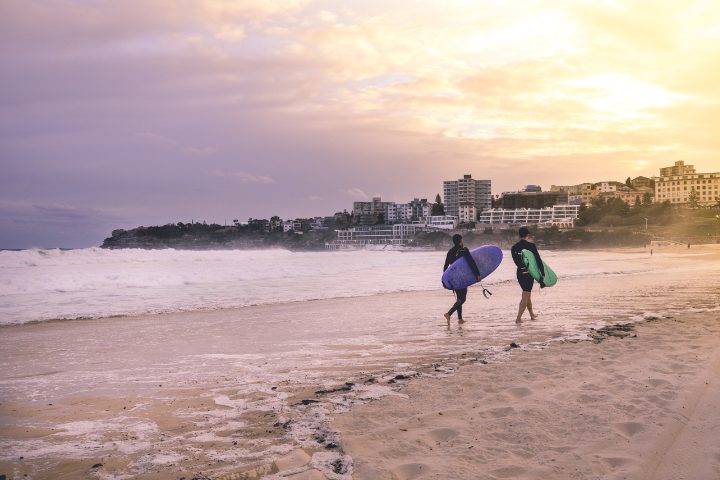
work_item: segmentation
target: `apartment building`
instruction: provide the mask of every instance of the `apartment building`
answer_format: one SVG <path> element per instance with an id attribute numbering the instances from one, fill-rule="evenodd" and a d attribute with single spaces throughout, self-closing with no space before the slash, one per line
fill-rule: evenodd
<path id="1" fill-rule="evenodd" d="M 598 195 L 598 191 L 594 187 L 594 183 L 580 183 L 582 184 L 563 186 L 552 185 L 550 189 L 551 192 L 560 192 L 566 194 L 568 203 L 582 203 L 589 205 L 593 199 Z"/>
<path id="2" fill-rule="evenodd" d="M 720 198 L 720 172 L 708 173 L 697 173 L 693 165 L 685 165 L 683 161 L 676 161 L 673 167 L 660 168 L 660 176 L 652 178 L 655 182 L 655 202 L 663 202 L 668 201 L 675 205 L 688 205 L 691 201 L 691 193 L 695 192 L 698 206 L 714 206 Z"/>
<path id="3" fill-rule="evenodd" d="M 433 229 L 452 230 L 458 227 L 458 218 L 453 216 L 443 215 L 438 216 L 428 216 L 426 219 L 426 224 L 429 229 Z"/>
<path id="4" fill-rule="evenodd" d="M 353 202 L 353 215 L 356 222 L 360 225 L 373 225 L 377 223 L 383 223 L 386 221 L 385 216 L 387 212 L 388 206 L 391 202 L 382 202 L 381 197 L 373 197 L 371 202 Z"/>
<path id="5" fill-rule="evenodd" d="M 369 245 L 380 244 L 405 245 L 414 236 L 416 232 L 424 230 L 426 226 L 418 224 L 397 224 L 393 225 L 360 226 L 337 231 L 337 240 L 333 243 L 336 245 Z"/>
<path id="6" fill-rule="evenodd" d="M 491 208 L 491 180 L 477 180 L 472 178 L 470 174 L 465 174 L 462 179 L 443 182 L 445 213 L 451 216 L 460 217 L 460 208 L 463 207 L 465 217 L 471 217 L 473 222 L 477 217 L 478 213 Z"/>
<path id="7" fill-rule="evenodd" d="M 555 225 L 561 228 L 572 228 L 575 219 L 579 218 L 580 205 L 555 205 L 551 207 L 532 209 L 533 208 L 513 209 L 508 209 L 498 208 L 487 210 L 481 213 L 479 223 L 491 225 L 526 225 L 535 224 L 545 226 L 550 226 Z"/>
<path id="8" fill-rule="evenodd" d="M 522 192 L 511 192 L 503 193 L 501 200 L 502 208 L 509 209 L 529 208 L 534 209 L 551 207 L 557 204 L 566 204 L 568 201 L 568 195 L 560 191 L 541 192 L 543 191 L 524 191 Z"/>

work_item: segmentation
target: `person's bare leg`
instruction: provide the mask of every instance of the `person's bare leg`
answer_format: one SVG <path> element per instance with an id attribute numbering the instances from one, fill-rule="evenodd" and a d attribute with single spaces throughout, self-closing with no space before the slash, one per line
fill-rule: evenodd
<path id="1" fill-rule="evenodd" d="M 527 302 L 527 309 L 530 314 L 531 318 L 531 320 L 536 320 L 537 318 L 532 309 L 531 294 L 531 292 L 525 292 L 523 293 L 527 293 L 528 297 Z"/>
<path id="2" fill-rule="evenodd" d="M 521 318 L 527 306 L 527 304 L 529 297 L 529 292 L 527 292 L 523 291 L 522 294 L 521 301 L 520 301 L 518 314 L 516 319 L 516 323 L 518 324 L 522 323 L 522 318 Z"/>
<path id="3" fill-rule="evenodd" d="M 447 322 L 448 326 L 450 325 L 451 318 L 449 313 L 445 313 L 444 316 Z"/>

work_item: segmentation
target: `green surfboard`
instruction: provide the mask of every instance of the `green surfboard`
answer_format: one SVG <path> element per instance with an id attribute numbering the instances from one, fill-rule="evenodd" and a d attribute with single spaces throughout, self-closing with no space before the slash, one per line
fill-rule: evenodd
<path id="1" fill-rule="evenodd" d="M 522 251 L 523 261 L 530 274 L 535 280 L 539 282 L 542 276 L 536 261 L 535 255 L 531 251 L 524 249 Z M 556 284 L 558 279 L 555 273 L 544 260 L 543 265 L 545 273 L 544 282 L 546 287 L 551 287 Z"/>

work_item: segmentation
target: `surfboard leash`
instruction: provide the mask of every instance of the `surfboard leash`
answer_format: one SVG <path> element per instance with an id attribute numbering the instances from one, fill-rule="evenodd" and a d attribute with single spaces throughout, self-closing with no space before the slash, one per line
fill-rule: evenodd
<path id="1" fill-rule="evenodd" d="M 492 292 L 491 292 L 486 288 L 484 286 L 482 283 L 483 282 L 479 282 L 480 285 L 483 290 L 482 289 L 483 296 L 487 299 L 489 299 L 490 296 L 492 296 Z"/>

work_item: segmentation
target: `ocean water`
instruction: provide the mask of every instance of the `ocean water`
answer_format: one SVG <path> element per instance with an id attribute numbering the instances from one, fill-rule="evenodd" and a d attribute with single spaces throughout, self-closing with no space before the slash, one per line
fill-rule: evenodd
<path id="1" fill-rule="evenodd" d="M 56 319 L 98 318 L 114 316 L 230 308 L 333 298 L 357 297 L 396 292 L 438 290 L 445 252 L 393 252 L 371 251 L 333 252 L 293 252 L 282 250 L 247 251 L 109 250 L 91 248 L 75 250 L 46 250 L 0 251 L 0 325 L 16 324 Z M 578 276 L 631 274 L 650 270 L 645 253 L 620 255 L 598 252 L 545 252 L 545 259 L 566 279 Z M 490 285 L 514 279 L 514 268 L 506 257 L 503 265 L 485 282 Z"/>
<path id="2" fill-rule="evenodd" d="M 359 402 L 395 394 L 394 377 L 448 375 L 465 361 L 497 362 L 508 358 L 512 341 L 522 348 L 542 348 L 558 340 L 587 339 L 590 329 L 610 324 L 666 319 L 692 311 L 720 317 L 720 271 L 717 260 L 718 248 L 706 247 L 699 251 L 669 250 L 665 252 L 541 251 L 560 278 L 556 287 L 534 290 L 533 303 L 540 320 L 514 325 L 520 293 L 515 278 L 515 266 L 506 256 L 498 270 L 483 282 L 493 295 L 485 299 L 478 287 L 470 287 L 464 315 L 467 322 L 461 329 L 455 321 L 448 327 L 441 315 L 455 300 L 439 283 L 446 252 L 395 252 L 369 251 L 301 253 L 278 250 L 255 251 L 37 250 L 0 252 L 0 398 L 12 405 L 53 406 L 72 412 L 83 398 L 132 398 L 129 409 L 110 418 L 90 412 L 81 421 L 71 416 L 3 417 L 2 428 L 54 428 L 59 432 L 42 438 L 8 438 L 0 440 L 0 462 L 15 462 L 20 456 L 51 473 L 54 463 L 67 458 L 91 459 L 118 451 L 134 459 L 123 473 L 106 478 L 127 478 L 168 469 L 166 462 L 185 463 L 202 451 L 214 459 L 223 459 L 216 473 L 271 459 L 300 445 L 312 451 L 339 440 L 329 427 L 328 417 Z M 163 430 L 148 411 L 168 411 L 170 400 L 188 404 L 173 414 L 192 423 L 193 428 L 172 434 Z M 273 430 L 275 422 L 290 425 L 281 437 L 253 438 L 252 432 Z M 315 397 L 314 392 L 340 386 L 351 381 L 352 389 Z M 322 451 L 318 463 L 338 461 L 340 453 Z M 351 477 L 319 466 L 328 478 L 347 479 Z M 298 404 L 302 394 L 320 401 L 316 404 Z M 191 406 L 198 396 L 204 400 L 203 406 Z"/>

